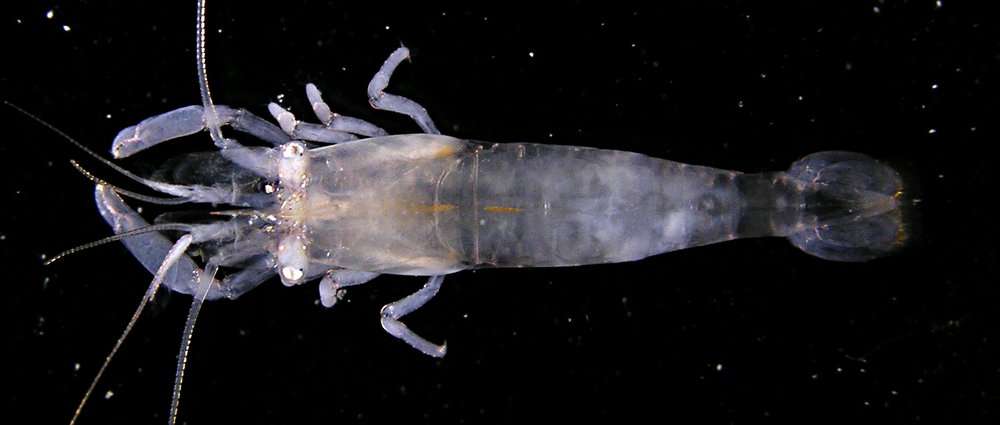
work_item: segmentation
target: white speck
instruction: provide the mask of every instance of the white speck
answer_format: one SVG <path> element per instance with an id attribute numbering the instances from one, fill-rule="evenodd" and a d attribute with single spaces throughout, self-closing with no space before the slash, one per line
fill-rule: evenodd
<path id="1" fill-rule="evenodd" d="M 941 0 L 937 0 L 935 3 L 935 7 L 937 8 L 941 8 L 942 6 L 943 5 Z"/>
<path id="2" fill-rule="evenodd" d="M 636 47 L 636 43 L 631 43 L 630 47 L 634 48 Z"/>
<path id="3" fill-rule="evenodd" d="M 71 29 L 71 27 L 67 25 L 63 25 L 62 28 L 64 31 L 65 32 L 69 32 Z"/>
<path id="4" fill-rule="evenodd" d="M 875 14 L 879 14 L 881 11 L 880 7 L 879 6 L 875 6 L 874 5 L 873 10 Z"/>
<path id="5" fill-rule="evenodd" d="M 136 208 L 136 212 L 140 214 L 144 213 L 143 212 L 143 207 L 140 206 Z"/>
<path id="6" fill-rule="evenodd" d="M 529 51 L 528 55 L 530 58 L 534 58 L 535 55 L 533 51 Z"/>
<path id="7" fill-rule="evenodd" d="M 113 391 L 109 390 L 105 393 L 104 399 L 109 399 L 114 396 L 114 395 Z"/>
<path id="8" fill-rule="evenodd" d="M 716 371 L 722 371 L 723 367 L 724 366 L 720 363 L 715 366 Z"/>
<path id="9" fill-rule="evenodd" d="M 16 21 L 19 25 L 20 24 L 22 23 L 22 20 L 19 18 L 17 18 Z"/>
<path id="10" fill-rule="evenodd" d="M 760 76 L 761 79 L 765 79 L 767 78 L 767 74 L 765 73 L 761 73 Z"/>
<path id="11" fill-rule="evenodd" d="M 106 119 L 111 119 L 112 117 L 112 116 L 110 113 L 105 115 Z"/>
<path id="12" fill-rule="evenodd" d="M 744 103 L 743 100 L 738 100 L 738 105 L 737 103 L 738 108 L 742 108 L 744 107 Z"/>
<path id="13" fill-rule="evenodd" d="M 217 28 L 217 33 L 221 34 L 223 31 L 220 27 L 218 30 Z"/>
<path id="14" fill-rule="evenodd" d="M 466 313 L 462 315 L 463 319 L 467 319 L 469 317 L 468 313 Z"/>
<path id="15" fill-rule="evenodd" d="M 73 367 L 74 372 L 75 371 L 79 371 L 81 367 L 81 364 L 79 363 L 75 363 Z"/>
<path id="16" fill-rule="evenodd" d="M 840 367 L 838 367 L 834 370 L 838 373 L 840 373 L 844 370 Z"/>
<path id="17" fill-rule="evenodd" d="M 894 390 L 892 390 L 891 389 L 890 394 L 894 396 L 898 395 L 898 391 Z"/>
<path id="18" fill-rule="evenodd" d="M 46 254 L 41 254 L 40 258 L 44 261 L 47 257 Z"/>
<path id="19" fill-rule="evenodd" d="M 0 241 L 2 241 L 6 240 L 6 235 L 0 235 Z"/>
<path id="20" fill-rule="evenodd" d="M 940 179 L 943 179 L 945 177 L 944 174 L 938 174 L 938 176 L 936 176 Z"/>
<path id="21" fill-rule="evenodd" d="M 801 102 L 802 101 L 804 100 L 804 97 L 800 95 L 800 96 L 797 97 L 797 100 Z"/>
<path id="22" fill-rule="evenodd" d="M 870 406 L 870 402 L 869 401 L 864 401 L 863 403 L 865 407 Z"/>
<path id="23" fill-rule="evenodd" d="M 387 24 L 384 28 L 386 29 L 384 30 L 388 30 L 386 31 L 390 30 L 390 26 L 388 25 Z"/>
<path id="24" fill-rule="evenodd" d="M 54 17 L 54 10 L 51 10 L 51 9 L 45 14 L 46 18 L 51 19 Z"/>
<path id="25" fill-rule="evenodd" d="M 278 94 L 276 97 L 279 103 L 283 103 L 283 102 L 285 95 L 283 94 Z"/>
<path id="26" fill-rule="evenodd" d="M 810 376 L 811 379 L 816 380 L 819 378 L 819 374 L 817 373 L 815 373 Z"/>
<path id="27" fill-rule="evenodd" d="M 938 131 L 935 129 L 929 129 L 928 132 L 928 134 L 934 134 Z"/>
<path id="28" fill-rule="evenodd" d="M 481 226 L 485 225 L 486 222 L 485 219 L 481 219 L 479 222 L 479 223 Z"/>
<path id="29" fill-rule="evenodd" d="M 931 89 L 934 90 L 938 89 L 939 85 L 935 83 L 931 85 Z"/>
<path id="30" fill-rule="evenodd" d="M 555 137 L 554 136 L 554 133 L 548 133 L 548 137 L 551 138 Z"/>

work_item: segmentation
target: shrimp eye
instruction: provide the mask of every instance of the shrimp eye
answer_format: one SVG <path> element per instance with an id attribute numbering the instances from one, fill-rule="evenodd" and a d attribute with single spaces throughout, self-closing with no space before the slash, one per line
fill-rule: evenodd
<path id="1" fill-rule="evenodd" d="M 254 188 L 255 192 L 260 193 L 272 194 L 277 191 L 278 184 L 274 182 L 265 180 L 261 180 L 256 183 Z"/>
<path id="2" fill-rule="evenodd" d="M 285 144 L 282 150 L 282 154 L 284 158 L 293 158 L 302 156 L 306 148 L 300 143 L 293 142 Z"/>
<path id="3" fill-rule="evenodd" d="M 301 268 L 297 268 L 292 266 L 284 266 L 281 271 L 282 275 L 286 280 L 294 282 L 302 278 L 304 274 L 304 272 Z"/>

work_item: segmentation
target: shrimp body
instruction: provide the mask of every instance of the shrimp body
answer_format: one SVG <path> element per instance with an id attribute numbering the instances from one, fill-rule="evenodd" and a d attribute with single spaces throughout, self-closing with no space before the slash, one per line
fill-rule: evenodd
<path id="1" fill-rule="evenodd" d="M 371 272 L 416 275 L 440 275 L 471 268 L 496 267 L 546 267 L 630 261 L 670 251 L 734 238 L 738 229 L 741 209 L 740 195 L 734 181 L 739 173 L 677 163 L 628 152 L 580 147 L 517 143 L 478 143 L 435 134 L 385 136 L 310 150 L 306 231 L 311 261 L 321 268 L 333 266 Z"/>
<path id="2" fill-rule="evenodd" d="M 540 144 L 471 142 L 440 135 L 416 134 L 377 137 L 310 150 L 303 232 L 312 274 L 333 267 L 367 272 L 412 275 L 442 275 L 469 268 L 569 266 L 630 261 L 674 250 L 751 236 L 788 236 L 814 227 L 819 218 L 807 201 L 824 187 L 782 172 L 751 174 L 684 164 L 623 151 Z M 895 209 L 892 186 L 881 193 L 868 190 L 877 200 L 867 201 L 878 215 Z M 844 154 L 860 161 L 870 161 L 857 154 Z M 847 215 L 865 218 L 860 212 Z"/>
<path id="3" fill-rule="evenodd" d="M 176 421 L 187 353 L 198 314 L 205 300 L 236 298 L 276 275 L 288 287 L 319 279 L 320 301 L 329 308 L 344 296 L 344 288 L 369 282 L 381 274 L 428 276 L 427 283 L 415 293 L 381 308 L 382 328 L 428 356 L 445 356 L 446 345 L 433 344 L 405 326 L 400 319 L 436 296 L 445 275 L 466 269 L 504 267 L 551 267 L 632 261 L 661 253 L 744 237 L 782 236 L 809 254 L 837 261 L 863 261 L 891 253 L 903 240 L 900 196 L 904 191 L 898 173 L 863 154 L 835 151 L 815 153 L 797 161 L 786 171 L 747 173 L 684 164 L 624 151 L 526 143 L 486 143 L 442 135 L 424 108 L 411 99 L 385 92 L 393 71 L 410 55 L 405 46 L 394 50 L 368 84 L 368 100 L 374 108 L 409 115 L 422 130 L 419 134 L 392 135 L 370 122 L 333 113 L 316 86 L 308 84 L 305 91 L 319 124 L 303 122 L 275 103 L 268 108 L 277 126 L 243 109 L 213 103 L 205 68 L 205 0 L 198 3 L 196 58 L 202 104 L 183 107 L 151 117 L 121 131 L 110 148 L 116 158 L 127 157 L 164 142 L 207 130 L 217 151 L 190 155 L 167 165 L 153 178 L 141 178 L 102 158 L 98 158 L 130 178 L 171 198 L 146 196 L 123 190 L 96 179 L 95 200 L 101 214 L 130 252 L 154 276 L 143 300 L 81 401 L 73 417 L 75 422 L 98 380 L 147 303 L 161 286 L 194 297 L 182 337 L 168 423 Z M 192 203 L 229 206 L 189 223 L 177 219 L 184 215 L 164 215 L 153 227 L 118 195 L 169 205 Z M 271 147 L 245 145 L 222 134 L 224 125 Z M 178 238 L 160 231 L 183 232 Z"/>
<path id="4" fill-rule="evenodd" d="M 322 125 L 303 122 L 276 104 L 268 105 L 278 127 L 242 109 L 210 104 L 184 107 L 145 120 L 121 131 L 111 147 L 117 157 L 127 156 L 172 139 L 208 129 L 219 151 L 212 154 L 193 154 L 176 164 L 164 180 L 140 180 L 152 189 L 179 197 L 179 201 L 232 205 L 243 209 L 217 213 L 231 216 L 231 220 L 190 226 L 191 240 L 205 259 L 205 270 L 237 270 L 208 286 L 192 258 L 180 256 L 164 269 L 162 259 L 176 244 L 158 233 L 142 234 L 123 240 L 148 271 L 163 270 L 162 284 L 175 291 L 202 295 L 203 299 L 236 298 L 276 274 L 287 287 L 322 277 L 319 295 L 324 306 L 334 306 L 346 287 L 366 283 L 381 274 L 429 276 L 428 284 L 415 294 L 383 308 L 383 328 L 429 355 L 444 355 L 444 347 L 428 343 L 397 321 L 437 293 L 444 275 L 466 269 L 498 267 L 551 267 L 631 261 L 670 251 L 744 237 L 783 236 L 808 253 L 831 260 L 860 261 L 884 255 L 900 245 L 902 230 L 898 199 L 903 187 L 894 170 L 862 154 L 835 151 L 812 154 L 794 163 L 788 171 L 749 174 L 673 162 L 636 153 L 580 147 L 521 143 L 484 143 L 442 135 L 419 103 L 384 91 L 393 70 L 409 53 L 404 47 L 393 52 L 369 85 L 369 99 L 374 107 L 413 117 L 424 133 L 393 135 L 360 119 L 333 114 L 316 87 L 308 84 L 306 93 Z M 147 223 L 109 187 L 97 187 L 97 206 L 116 233 L 138 230 Z M 243 146 L 211 126 L 227 125 L 276 146 L 272 148 Z"/>

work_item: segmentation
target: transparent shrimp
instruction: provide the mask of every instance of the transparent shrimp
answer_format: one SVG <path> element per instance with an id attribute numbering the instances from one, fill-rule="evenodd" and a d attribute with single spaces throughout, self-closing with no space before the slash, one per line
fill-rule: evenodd
<path id="1" fill-rule="evenodd" d="M 114 158 L 134 155 L 158 144 L 208 130 L 217 152 L 191 155 L 167 170 L 172 179 L 139 181 L 151 189 L 172 196 L 170 203 L 205 203 L 227 207 L 212 213 L 213 222 L 168 224 L 184 234 L 174 242 L 151 226 L 120 197 L 129 193 L 99 183 L 94 194 L 99 211 L 135 258 L 154 274 L 153 283 L 106 363 L 105 367 L 159 285 L 194 297 L 182 340 L 168 422 L 176 422 L 187 353 L 198 314 L 205 300 L 234 299 L 276 275 L 286 287 L 319 279 L 320 302 L 329 308 L 344 296 L 345 288 L 370 282 L 382 274 L 425 276 L 428 282 L 416 293 L 382 307 L 381 324 L 388 333 L 429 356 L 444 357 L 447 347 L 422 338 L 400 320 L 435 297 L 446 275 L 468 269 L 512 267 L 557 267 L 632 261 L 671 251 L 747 237 L 784 236 L 806 253 L 834 261 L 865 261 L 891 253 L 905 243 L 901 179 L 893 169 L 862 154 L 832 151 L 807 155 L 785 171 L 747 173 L 679 163 L 624 151 L 528 143 L 493 143 L 443 136 L 420 103 L 385 91 L 396 68 L 410 56 L 405 46 L 394 50 L 368 84 L 368 99 L 373 108 L 409 115 L 422 133 L 391 135 L 373 123 L 334 113 L 315 84 L 306 85 L 306 95 L 319 123 L 304 122 L 274 103 L 267 107 L 277 126 L 241 108 L 213 104 L 204 61 L 205 0 L 198 2 L 196 59 L 202 104 L 182 107 L 144 120 L 119 132 L 111 147 Z M 246 146 L 222 134 L 224 125 L 273 147 Z M 198 246 L 204 266 L 184 253 Z M 96 382 L 96 378 L 70 422 L 76 421 Z"/>

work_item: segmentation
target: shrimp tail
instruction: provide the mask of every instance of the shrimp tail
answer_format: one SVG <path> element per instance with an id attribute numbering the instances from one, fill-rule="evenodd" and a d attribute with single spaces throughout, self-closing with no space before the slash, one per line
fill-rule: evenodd
<path id="1" fill-rule="evenodd" d="M 824 259 L 838 261 L 865 261 L 890 254 L 906 244 L 908 237 L 906 216 L 909 204 L 909 193 L 905 190 L 902 177 L 894 169 L 863 154 L 839 151 L 826 151 L 809 155 L 795 162 L 785 174 L 799 193 L 795 224 L 787 229 L 786 235 L 792 244 L 807 253 Z"/>

